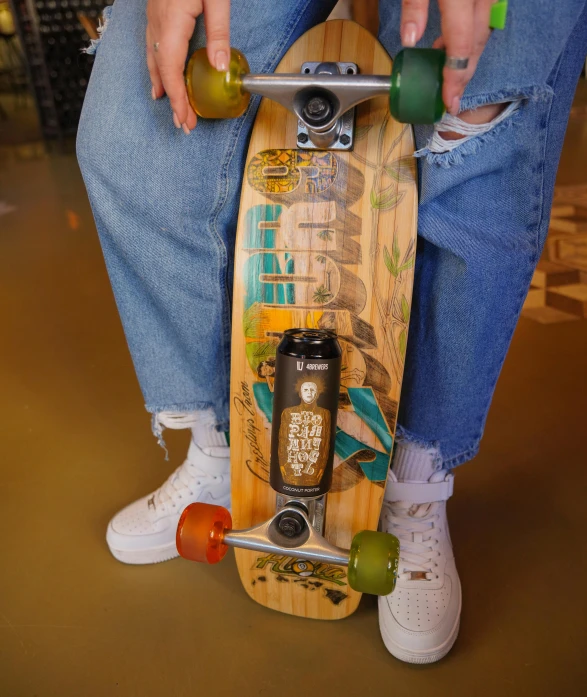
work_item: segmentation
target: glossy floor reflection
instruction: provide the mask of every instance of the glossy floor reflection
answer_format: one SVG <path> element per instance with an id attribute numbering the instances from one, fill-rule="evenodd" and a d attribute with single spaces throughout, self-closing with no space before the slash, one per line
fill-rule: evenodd
<path id="1" fill-rule="evenodd" d="M 107 521 L 121 506 L 157 487 L 182 459 L 187 446 L 187 432 L 169 432 L 170 461 L 166 463 L 152 436 L 109 286 L 83 185 L 73 155 L 46 155 L 38 144 L 0 150 L 0 199 L 15 210 L 0 209 L 0 306 L 2 315 L 0 424 L 2 432 L 0 470 L 0 696 L 5 697 L 70 697 L 296 696 L 311 689 L 313 694 L 412 697 L 416 695 L 570 697 L 584 695 L 587 684 L 585 634 L 587 610 L 585 549 L 587 468 L 584 440 L 587 408 L 587 321 L 548 325 L 521 320 L 498 387 L 480 456 L 457 471 L 455 496 L 449 505 L 451 529 L 464 589 L 464 607 L 460 637 L 452 653 L 437 665 L 415 667 L 402 664 L 387 654 L 378 634 L 375 598 L 365 597 L 357 614 L 339 623 L 321 623 L 279 615 L 254 604 L 241 589 L 232 557 L 218 567 L 205 567 L 178 560 L 150 567 L 128 567 L 112 559 L 103 540 Z M 569 155 L 564 184 L 578 183 L 586 162 Z"/>

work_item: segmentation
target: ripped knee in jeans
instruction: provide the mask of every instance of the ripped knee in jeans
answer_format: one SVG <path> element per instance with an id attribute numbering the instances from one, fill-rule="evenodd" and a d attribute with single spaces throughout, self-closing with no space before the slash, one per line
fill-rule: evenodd
<path id="1" fill-rule="evenodd" d="M 504 110 L 509 106 L 507 102 L 502 104 L 492 104 L 484 105 L 476 109 L 469 110 L 461 113 L 455 118 L 452 117 L 443 119 L 440 124 L 448 130 L 438 130 L 439 141 L 450 141 L 459 140 L 486 132 L 493 127 L 493 123 Z M 447 151 L 447 149 L 439 150 L 445 144 L 438 143 L 439 148 L 436 152 Z"/>
<path id="2" fill-rule="evenodd" d="M 483 136 L 493 131 L 500 125 L 506 126 L 511 117 L 519 110 L 523 102 L 522 97 L 514 100 L 494 103 L 488 103 L 463 111 L 456 117 L 446 113 L 442 119 L 435 125 L 433 134 L 426 146 L 415 153 L 416 157 L 426 157 L 428 160 L 444 166 L 461 163 L 463 155 L 475 152 L 483 140 Z"/>

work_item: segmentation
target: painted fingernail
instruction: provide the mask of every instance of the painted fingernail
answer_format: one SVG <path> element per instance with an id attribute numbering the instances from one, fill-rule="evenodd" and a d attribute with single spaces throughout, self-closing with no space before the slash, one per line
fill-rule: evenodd
<path id="1" fill-rule="evenodd" d="M 215 55 L 215 66 L 218 71 L 224 71 L 228 70 L 228 57 L 225 51 L 218 51 Z"/>
<path id="2" fill-rule="evenodd" d="M 184 124 L 183 122 L 182 126 L 183 132 L 187 135 L 191 134 L 190 133 L 190 130 L 185 122 Z"/>
<path id="3" fill-rule="evenodd" d="M 177 129 L 181 128 L 181 124 L 175 112 L 173 112 L 173 122 L 175 126 Z"/>
<path id="4" fill-rule="evenodd" d="M 152 85 L 152 89 L 151 94 L 153 100 L 156 100 L 157 98 L 157 97 L 154 85 L 153 87 Z"/>
<path id="5" fill-rule="evenodd" d="M 416 42 L 416 38 L 417 26 L 414 22 L 407 22 L 402 29 L 402 42 L 403 46 L 407 47 L 411 47 L 415 46 Z"/>
<path id="6" fill-rule="evenodd" d="M 458 97 L 454 97 L 451 103 L 450 113 L 454 116 L 455 116 L 459 113 L 460 107 L 460 98 Z"/>

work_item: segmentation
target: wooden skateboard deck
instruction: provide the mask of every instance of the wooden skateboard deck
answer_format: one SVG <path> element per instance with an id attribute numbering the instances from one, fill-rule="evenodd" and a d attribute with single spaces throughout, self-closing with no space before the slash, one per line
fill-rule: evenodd
<path id="1" fill-rule="evenodd" d="M 417 191 L 412 128 L 392 120 L 385 96 L 360 104 L 356 109 L 355 143 L 353 152 L 296 149 L 297 118 L 276 102 L 263 99 L 254 125 L 244 175 L 236 242 L 233 309 L 231 398 L 232 513 L 235 530 L 263 522 L 275 512 L 276 495 L 269 485 L 269 473 L 274 355 L 283 330 L 294 327 L 335 329 L 343 351 L 342 370 L 332 491 L 327 495 L 325 536 L 329 542 L 348 549 L 356 531 L 377 528 L 394 436 L 406 348 L 416 247 Z M 247 593 L 260 604 L 290 614 L 319 619 L 340 619 L 354 612 L 361 596 L 347 585 L 347 568 L 285 556 L 235 549 L 238 571 Z M 298 73 L 306 61 L 355 62 L 363 74 L 391 74 L 391 59 L 369 32 L 352 21 L 334 20 L 317 26 L 300 38 L 287 53 L 275 72 Z"/>

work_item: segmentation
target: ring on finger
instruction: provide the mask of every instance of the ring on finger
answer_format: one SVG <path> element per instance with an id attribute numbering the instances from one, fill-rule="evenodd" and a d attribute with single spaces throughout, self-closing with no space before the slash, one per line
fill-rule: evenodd
<path id="1" fill-rule="evenodd" d="M 469 62 L 469 57 L 461 57 L 447 56 L 445 62 L 445 67 L 456 70 L 463 70 L 467 69 Z"/>
<path id="2" fill-rule="evenodd" d="M 159 42 L 155 42 L 153 45 L 153 48 L 154 52 L 158 52 L 159 50 Z"/>

